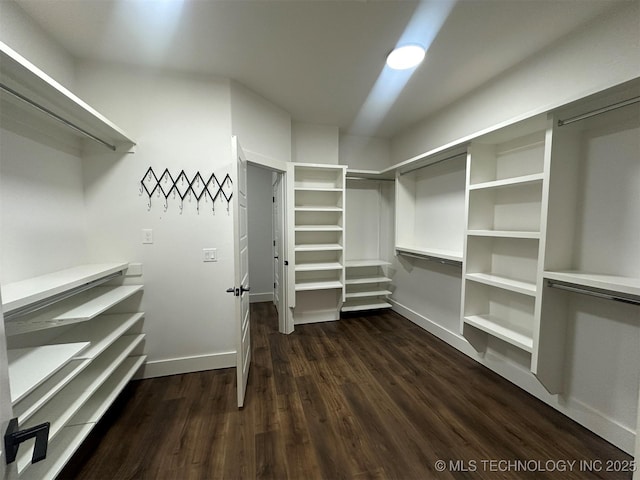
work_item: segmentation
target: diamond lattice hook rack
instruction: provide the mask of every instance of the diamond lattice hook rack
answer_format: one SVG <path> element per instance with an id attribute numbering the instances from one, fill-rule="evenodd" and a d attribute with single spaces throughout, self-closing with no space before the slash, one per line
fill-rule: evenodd
<path id="1" fill-rule="evenodd" d="M 227 173 L 220 182 L 213 172 L 206 181 L 199 171 L 190 179 L 182 169 L 175 179 L 169 170 L 165 168 L 161 175 L 157 176 L 153 167 L 149 167 L 140 181 L 140 196 L 146 193 L 148 200 L 148 209 L 151 210 L 153 196 L 164 199 L 164 210 L 168 211 L 169 198 L 180 199 L 179 207 L 181 212 L 183 211 L 185 199 L 189 202 L 195 200 L 197 211 L 200 212 L 200 204 L 203 199 L 205 203 L 211 202 L 211 209 L 215 214 L 215 204 L 217 200 L 225 202 L 228 212 L 233 193 L 231 176 Z"/>

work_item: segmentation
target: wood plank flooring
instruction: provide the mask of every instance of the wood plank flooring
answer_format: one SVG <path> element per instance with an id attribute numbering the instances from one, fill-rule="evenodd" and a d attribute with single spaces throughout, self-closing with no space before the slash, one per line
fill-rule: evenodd
<path id="1" fill-rule="evenodd" d="M 251 305 L 253 360 L 244 409 L 236 408 L 235 368 L 133 382 L 62 473 L 59 478 L 110 479 L 377 479 L 630 479 L 630 472 L 605 472 L 606 461 L 632 461 L 631 457 L 393 312 L 344 319 L 336 322 L 298 326 L 292 335 L 279 335 L 275 310 L 269 303 Z M 445 461 L 444 471 L 438 471 L 438 460 Z"/>

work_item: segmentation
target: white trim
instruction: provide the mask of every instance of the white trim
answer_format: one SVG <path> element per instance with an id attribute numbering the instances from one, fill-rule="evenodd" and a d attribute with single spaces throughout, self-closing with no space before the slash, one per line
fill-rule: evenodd
<path id="1" fill-rule="evenodd" d="M 269 302 L 273 302 L 274 297 L 273 292 L 268 292 L 266 293 L 250 293 L 250 303 Z"/>
<path id="2" fill-rule="evenodd" d="M 222 353 L 183 357 L 170 359 L 149 361 L 142 367 L 136 375 L 134 379 L 151 378 L 209 370 L 236 367 L 236 351 Z"/>
<path id="3" fill-rule="evenodd" d="M 274 170 L 278 172 L 287 172 L 287 162 L 281 161 L 250 150 L 244 150 L 246 157 L 248 162 L 252 164 L 268 168 Z"/>
<path id="4" fill-rule="evenodd" d="M 561 395 L 552 395 L 547 392 L 542 385 L 531 372 L 522 368 L 502 357 L 491 353 L 484 355 L 479 354 L 468 342 L 464 337 L 447 329 L 426 317 L 392 299 L 388 299 L 392 306 L 392 310 L 401 315 L 471 358 L 537 398 L 629 454 L 633 456 L 636 434 L 631 428 L 619 423 L 614 419 L 574 398 L 568 398 Z"/>

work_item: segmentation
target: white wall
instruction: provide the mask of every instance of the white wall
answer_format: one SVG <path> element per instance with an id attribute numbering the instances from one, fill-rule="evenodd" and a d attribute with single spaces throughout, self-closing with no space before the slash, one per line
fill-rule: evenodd
<path id="1" fill-rule="evenodd" d="M 78 65 L 77 88 L 79 94 L 130 134 L 139 143 L 135 153 L 113 160 L 113 155 L 100 150 L 88 152 L 84 163 L 89 254 L 93 261 L 123 260 L 143 263 L 145 327 L 148 359 L 145 375 L 150 376 L 235 365 L 234 312 L 233 297 L 224 291 L 233 284 L 234 254 L 232 218 L 225 201 L 217 202 L 214 214 L 209 203 L 202 203 L 198 212 L 194 201 L 185 203 L 182 212 L 176 199 L 170 198 L 167 212 L 161 199 L 153 198 L 151 210 L 147 209 L 147 199 L 139 194 L 139 183 L 148 167 L 152 166 L 158 174 L 167 167 L 175 178 L 183 168 L 190 179 L 198 170 L 206 179 L 212 172 L 221 179 L 232 170 L 229 81 L 195 76 L 84 62 Z M 218 262 L 204 264 L 202 249 L 206 247 L 217 248 Z M 143 246 L 141 229 L 153 229 L 154 244 Z"/>
<path id="2" fill-rule="evenodd" d="M 272 174 L 270 170 L 249 164 L 248 172 L 248 222 L 249 244 L 249 277 L 251 290 L 250 295 L 251 301 L 272 301 L 274 277 L 273 264 L 273 232 Z"/>
<path id="3" fill-rule="evenodd" d="M 237 135 L 243 149 L 251 161 L 251 152 L 283 162 L 289 162 L 291 158 L 291 118 L 289 114 L 280 108 L 251 91 L 236 81 L 231 81 L 231 110 L 232 134 Z"/>
<path id="4" fill-rule="evenodd" d="M 339 142 L 339 164 L 346 165 L 351 169 L 376 170 L 378 171 L 385 169 L 391 165 L 390 148 L 390 140 L 381 138 L 352 135 L 340 135 Z"/>
<path id="5" fill-rule="evenodd" d="M 291 161 L 301 163 L 339 164 L 339 134 L 338 127 L 298 122 L 292 122 L 292 138 Z"/>
<path id="6" fill-rule="evenodd" d="M 510 70 L 503 75 L 393 138 L 391 144 L 391 156 L 394 164 L 510 119 L 550 109 L 589 94 L 640 76 L 640 2 L 624 2 L 581 29 Z"/>
<path id="7" fill-rule="evenodd" d="M 0 40 L 21 55 L 37 66 L 55 80 L 72 91 L 75 84 L 74 58 L 70 55 L 44 32 L 41 27 L 37 24 L 13 1 L 1 0 L 0 5 Z"/>

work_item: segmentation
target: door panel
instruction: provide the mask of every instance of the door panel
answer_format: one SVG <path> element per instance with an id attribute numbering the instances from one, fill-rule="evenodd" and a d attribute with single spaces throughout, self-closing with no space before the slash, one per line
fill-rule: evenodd
<path id="1" fill-rule="evenodd" d="M 247 196 L 247 163 L 246 158 L 238 142 L 237 137 L 233 136 L 232 141 L 232 151 L 235 176 L 234 181 L 235 189 L 233 197 L 233 220 L 234 224 L 235 264 L 234 275 L 235 301 L 237 382 L 237 395 L 238 407 L 242 407 L 244 404 L 251 360 L 250 319 L 248 252 Z"/>

